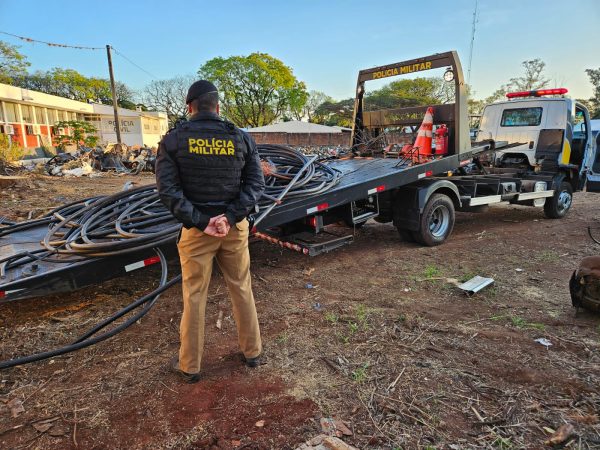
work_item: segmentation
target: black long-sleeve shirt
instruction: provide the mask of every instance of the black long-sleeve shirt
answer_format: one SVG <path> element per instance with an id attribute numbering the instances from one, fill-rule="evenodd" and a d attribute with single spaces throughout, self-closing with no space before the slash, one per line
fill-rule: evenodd
<path id="1" fill-rule="evenodd" d="M 187 228 L 196 227 L 203 231 L 208 224 L 211 217 L 224 213 L 231 227 L 250 213 L 260 198 L 265 188 L 264 178 L 256 145 L 251 136 L 242 130 L 237 130 L 242 136 L 247 148 L 247 153 L 245 157 L 245 164 L 242 170 L 240 189 L 238 196 L 232 201 L 214 202 L 207 204 L 193 202 L 185 196 L 182 186 L 181 174 L 176 159 L 177 143 L 177 130 L 175 129 L 164 137 L 159 145 L 156 166 L 156 176 L 159 195 L 161 200 L 178 220 Z M 221 120 L 218 115 L 210 113 L 200 113 L 191 117 L 190 120 Z"/>

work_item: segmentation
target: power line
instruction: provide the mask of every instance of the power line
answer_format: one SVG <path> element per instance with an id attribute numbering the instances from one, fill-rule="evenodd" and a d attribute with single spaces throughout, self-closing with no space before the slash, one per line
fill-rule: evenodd
<path id="1" fill-rule="evenodd" d="M 94 47 L 74 45 L 63 44 L 44 41 L 22 36 L 17 35 L 3 31 L 0 31 L 0 34 L 2 34 L 14 37 L 26 42 L 31 43 L 39 43 L 44 44 L 51 47 L 70 48 L 84 50 L 103 50 L 103 47 Z"/>
<path id="2" fill-rule="evenodd" d="M 51 47 L 70 48 L 84 50 L 103 50 L 103 47 L 95 47 L 72 45 L 57 43 L 50 42 L 39 40 L 10 33 L 4 31 L 0 31 L 0 34 L 8 35 L 29 43 L 40 43 Z M 157 77 L 136 63 L 113 47 L 111 45 L 111 49 L 117 54 L 134 66 L 155 80 L 159 78 Z"/>
<path id="3" fill-rule="evenodd" d="M 124 55 L 116 49 L 113 47 L 111 47 L 114 52 L 123 58 L 131 64 L 139 69 L 148 75 L 155 80 L 159 78 L 157 77 L 140 66 Z"/>

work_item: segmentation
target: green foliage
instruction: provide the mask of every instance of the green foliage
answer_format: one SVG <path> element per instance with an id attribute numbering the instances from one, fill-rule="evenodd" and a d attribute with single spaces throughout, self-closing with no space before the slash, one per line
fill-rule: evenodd
<path id="1" fill-rule="evenodd" d="M 328 99 L 322 103 L 316 108 L 313 122 L 330 126 L 352 127 L 353 114 L 354 108 L 354 98 L 350 98 L 337 102 L 331 99 Z"/>
<path id="2" fill-rule="evenodd" d="M 435 266 L 431 265 L 429 265 L 424 269 L 423 273 L 423 277 L 428 279 L 436 277 L 440 275 L 441 274 L 441 270 Z"/>
<path id="3" fill-rule="evenodd" d="M 510 318 L 512 325 L 517 327 L 520 328 L 524 328 L 527 324 L 527 322 L 522 318 L 515 316 L 510 317 Z"/>
<path id="4" fill-rule="evenodd" d="M 15 46 L 3 41 L 0 41 L 0 83 L 11 84 L 15 84 L 16 81 L 27 74 L 27 68 L 30 64 L 27 60 L 27 58 L 18 51 L 19 47 Z"/>
<path id="5" fill-rule="evenodd" d="M 337 323 L 339 319 L 337 315 L 335 313 L 331 312 L 327 312 L 325 315 L 325 319 L 332 324 L 336 324 Z"/>
<path id="6" fill-rule="evenodd" d="M 281 344 L 285 344 L 289 339 L 289 336 L 287 332 L 285 331 L 279 335 L 276 340 L 278 344 L 283 345 Z"/>
<path id="7" fill-rule="evenodd" d="M 352 370 L 351 376 L 354 381 L 358 383 L 362 383 L 366 379 L 367 375 L 367 371 L 369 367 L 369 363 L 364 363 L 363 365 L 353 371 Z"/>
<path id="8" fill-rule="evenodd" d="M 351 336 L 358 332 L 359 328 L 359 327 L 358 323 L 351 321 L 348 322 L 348 327 L 350 335 Z"/>
<path id="9" fill-rule="evenodd" d="M 415 106 L 423 106 L 448 103 L 454 100 L 454 86 L 436 77 L 428 77 L 426 78 L 404 79 L 391 82 L 380 89 L 367 93 L 364 100 L 365 110 L 373 110 L 399 108 Z"/>
<path id="10" fill-rule="evenodd" d="M 546 65 L 541 59 L 537 58 L 536 59 L 523 61 L 522 65 L 524 69 L 524 75 L 510 79 L 508 85 L 509 90 L 520 91 L 526 91 L 538 89 L 546 87 L 550 81 L 542 75 Z"/>
<path id="11" fill-rule="evenodd" d="M 600 119 L 600 67 L 597 69 L 587 69 L 585 71 L 589 78 L 591 83 L 594 87 L 593 93 L 593 97 L 589 101 L 591 105 L 590 111 L 592 118 L 596 119 Z"/>
<path id="12" fill-rule="evenodd" d="M 297 80 L 293 73 L 292 69 L 279 60 L 265 53 L 253 53 L 247 56 L 216 57 L 208 61 L 199 69 L 198 74 L 201 78 L 212 81 L 219 88 L 221 99 L 221 113 L 241 127 L 255 127 L 267 125 L 282 117 L 287 111 L 301 111 L 309 97 L 304 83 Z"/>
<path id="13" fill-rule="evenodd" d="M 56 127 L 61 128 L 70 129 L 71 133 L 70 135 L 59 135 L 55 137 L 57 146 L 63 148 L 67 145 L 75 145 L 77 146 L 82 145 L 88 147 L 93 147 L 97 144 L 98 138 L 95 134 L 97 130 L 90 122 L 84 121 L 62 121 L 57 123 Z"/>
<path id="14" fill-rule="evenodd" d="M 9 137 L 4 134 L 0 134 L 0 161 L 7 162 L 11 162 L 20 160 L 24 155 L 24 150 L 22 146 L 15 142 L 11 143 Z"/>
<path id="15" fill-rule="evenodd" d="M 26 75 L 19 79 L 17 84 L 21 87 L 42 92 L 49 94 L 84 102 L 90 100 L 95 101 L 112 106 L 112 94 L 109 79 L 93 77 L 87 77 L 72 69 L 65 69 L 56 67 L 48 71 L 37 71 L 31 74 Z M 119 106 L 134 109 L 135 92 L 123 83 L 117 82 L 116 87 L 117 102 Z"/>

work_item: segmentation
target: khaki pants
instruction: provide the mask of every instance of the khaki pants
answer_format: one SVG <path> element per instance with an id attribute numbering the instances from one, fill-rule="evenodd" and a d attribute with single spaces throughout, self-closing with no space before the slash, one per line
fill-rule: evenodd
<path id="1" fill-rule="evenodd" d="M 244 219 L 231 228 L 227 236 L 223 238 L 210 236 L 195 228 L 182 230 L 178 246 L 182 271 L 182 282 L 184 307 L 180 327 L 179 368 L 185 372 L 194 374 L 200 372 L 204 341 L 205 313 L 209 283 L 211 278 L 213 261 L 215 257 L 224 276 L 231 298 L 234 317 L 237 327 L 240 348 L 246 358 L 254 358 L 262 352 L 259 325 L 251 286 L 250 265 L 248 246 L 248 221 Z"/>

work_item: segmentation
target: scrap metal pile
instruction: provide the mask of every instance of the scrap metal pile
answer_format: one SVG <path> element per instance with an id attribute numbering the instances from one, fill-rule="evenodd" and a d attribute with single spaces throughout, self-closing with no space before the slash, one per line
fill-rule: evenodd
<path id="1" fill-rule="evenodd" d="M 145 147 L 129 147 L 123 144 L 110 144 L 104 148 L 100 146 L 93 148 L 80 146 L 75 153 L 59 153 L 45 164 L 45 169 L 48 174 L 58 176 L 79 176 L 97 174 L 101 172 L 112 171 L 119 173 L 130 173 L 137 174 L 143 171 L 149 171 L 154 172 L 156 157 L 155 151 Z"/>
<path id="2" fill-rule="evenodd" d="M 27 268 L 36 267 L 44 262 L 54 262 L 64 265 L 78 262 L 91 258 L 105 258 L 144 251 L 154 251 L 161 264 L 162 270 L 159 286 L 155 289 L 103 321 L 69 345 L 53 350 L 0 362 L 0 369 L 11 367 L 56 356 L 88 346 L 112 336 L 134 323 L 149 311 L 162 292 L 180 281 L 180 275 L 168 281 L 166 258 L 161 250 L 166 245 L 174 245 L 181 226 L 160 201 L 155 184 L 108 195 L 75 202 L 56 209 L 39 219 L 16 223 L 5 222 L 0 224 L 0 238 L 39 226 L 49 227 L 37 250 L 28 249 L 0 258 L 0 292 L 4 280 L 10 280 L 10 274 Z M 340 181 L 341 173 L 316 161 L 316 155 L 309 158 L 287 146 L 263 145 L 258 148 L 262 161 L 270 168 L 266 178 L 267 190 L 260 202 L 260 214 L 262 218 L 276 205 L 287 199 L 313 195 L 330 189 Z M 45 275 L 36 269 L 26 275 L 31 284 L 35 285 Z M 108 326 L 125 316 L 129 318 L 101 333 Z"/>

